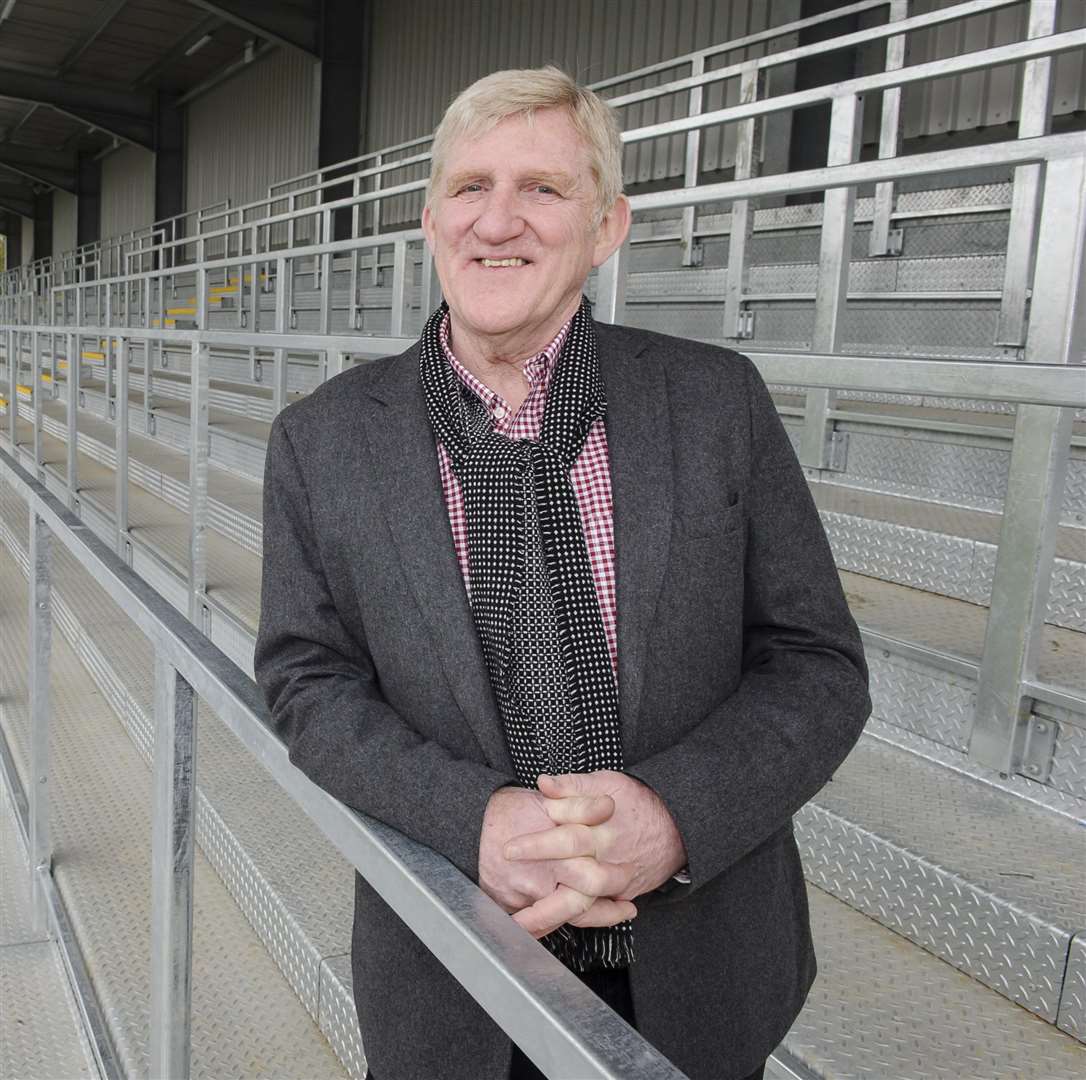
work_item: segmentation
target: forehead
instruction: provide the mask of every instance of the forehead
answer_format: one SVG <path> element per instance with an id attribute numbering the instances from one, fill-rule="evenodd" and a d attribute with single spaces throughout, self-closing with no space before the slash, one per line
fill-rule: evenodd
<path id="1" fill-rule="evenodd" d="M 463 135 L 450 145 L 445 166 L 449 172 L 481 166 L 515 166 L 518 170 L 575 173 L 589 168 L 588 149 L 565 109 L 547 108 L 535 110 L 532 116 L 519 114 L 504 118 L 489 130 L 477 135 Z"/>

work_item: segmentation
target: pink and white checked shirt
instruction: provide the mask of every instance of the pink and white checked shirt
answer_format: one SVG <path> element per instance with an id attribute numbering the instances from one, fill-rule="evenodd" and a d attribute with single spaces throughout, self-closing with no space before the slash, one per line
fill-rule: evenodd
<path id="1" fill-rule="evenodd" d="M 570 477 L 580 512 L 596 592 L 613 669 L 617 675 L 617 612 L 615 592 L 613 514 L 608 450 L 603 419 L 592 424 L 580 454 L 571 468 Z M 540 433 L 548 388 L 572 320 L 564 325 L 555 338 L 542 352 L 524 362 L 523 370 L 530 387 L 527 397 L 514 416 L 504 398 L 480 381 L 455 358 L 449 341 L 449 317 L 447 313 L 440 329 L 442 347 L 453 369 L 464 384 L 476 394 L 487 408 L 494 422 L 494 430 L 508 438 L 538 440 Z M 470 569 L 466 519 L 462 492 L 447 452 L 439 440 L 437 445 L 441 478 L 457 558 L 466 588 L 470 591 Z"/>

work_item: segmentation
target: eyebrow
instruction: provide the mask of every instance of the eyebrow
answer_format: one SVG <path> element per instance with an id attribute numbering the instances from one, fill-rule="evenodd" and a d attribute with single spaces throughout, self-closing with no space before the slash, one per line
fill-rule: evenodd
<path id="1" fill-rule="evenodd" d="M 523 178 L 554 186 L 567 191 L 575 189 L 577 185 L 575 177 L 571 174 L 561 171 L 527 170 Z M 489 173 L 482 171 L 463 170 L 448 177 L 446 184 L 446 192 L 454 192 L 466 183 L 489 177 Z"/>

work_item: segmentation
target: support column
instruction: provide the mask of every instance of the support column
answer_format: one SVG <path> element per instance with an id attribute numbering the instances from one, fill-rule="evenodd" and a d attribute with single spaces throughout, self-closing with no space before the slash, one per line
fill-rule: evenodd
<path id="1" fill-rule="evenodd" d="M 34 219 L 32 260 L 37 260 L 52 255 L 53 237 L 53 193 L 50 189 L 34 196 Z"/>
<path id="2" fill-rule="evenodd" d="M 160 91 L 157 96 L 155 134 L 155 182 L 154 221 L 158 221 L 179 215 L 184 212 L 184 110 L 177 105 L 175 96 Z"/>
<path id="3" fill-rule="evenodd" d="M 372 5 L 364 0 L 322 0 L 320 7 L 318 82 L 319 96 L 318 139 L 318 167 L 322 169 L 358 155 L 361 145 Z M 349 211 L 336 212 L 332 238 L 341 240 L 350 236 L 352 216 Z M 351 196 L 351 186 L 327 188 L 323 202 Z"/>
<path id="4" fill-rule="evenodd" d="M 788 172 L 822 167 L 826 162 L 830 124 L 830 103 L 820 103 L 806 108 L 793 110 L 789 146 Z M 857 49 L 853 47 L 806 58 L 795 64 L 795 91 L 803 90 L 847 80 L 857 75 Z M 802 46 L 860 30 L 858 15 L 849 15 L 826 23 L 805 28 L 798 33 L 798 44 Z M 811 17 L 846 5 L 850 0 L 802 0 L 800 18 Z M 820 200 L 819 193 L 788 196 L 787 201 L 805 203 Z"/>
<path id="5" fill-rule="evenodd" d="M 101 200 L 101 162 L 92 154 L 79 154 L 77 169 L 77 247 L 100 240 Z"/>

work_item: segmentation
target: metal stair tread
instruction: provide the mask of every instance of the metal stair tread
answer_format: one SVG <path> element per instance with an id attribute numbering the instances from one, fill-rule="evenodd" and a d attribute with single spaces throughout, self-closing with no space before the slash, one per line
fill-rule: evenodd
<path id="1" fill-rule="evenodd" d="M 53 775 L 51 782 L 55 836 L 55 873 L 128 1074 L 146 1075 L 149 1012 L 150 774 L 134 746 L 60 634 L 53 635 Z M 201 854 L 196 855 L 193 975 L 193 1077 L 277 1075 L 337 1077 L 345 1075 L 328 1045 Z M 3 708 L 4 726 L 24 778 L 28 740 L 25 682 L 26 601 L 0 609 L 0 637 L 6 681 Z M 25 578 L 6 550 L 0 557 L 0 576 L 5 596 L 26 595 Z"/>
<path id="2" fill-rule="evenodd" d="M 848 571 L 838 571 L 853 615 L 862 627 L 894 639 L 945 652 L 979 664 L 982 655 L 988 608 Z M 1065 687 L 1080 695 L 1086 695 L 1086 634 L 1048 625 L 1043 628 L 1038 656 L 1037 675 L 1039 679 Z"/>
<path id="3" fill-rule="evenodd" d="M 1086 1051 L 1072 1038 L 818 888 L 807 887 L 820 973 L 798 1018 L 782 1043 L 785 1049 L 823 1080 L 1078 1080 L 1086 1066 Z"/>
<path id="4" fill-rule="evenodd" d="M 923 531 L 999 545 L 1002 515 L 925 500 L 826 482 L 819 482 L 810 485 L 816 505 L 820 511 L 847 515 L 904 526 Z M 1056 557 L 1086 563 L 1086 530 L 1060 525 L 1057 529 Z"/>
<path id="5" fill-rule="evenodd" d="M 826 786 L 811 800 L 818 806 L 864 828 L 876 836 L 940 866 L 1028 914 L 1073 932 L 1086 930 L 1086 829 L 1006 792 L 949 770 L 876 739 L 862 738 Z"/>
<path id="6" fill-rule="evenodd" d="M 207 595 L 229 610 L 255 632 L 258 618 L 260 581 L 260 557 L 212 527 L 206 533 L 208 568 Z M 146 545 L 182 579 L 187 575 L 189 516 L 160 497 L 129 480 L 129 506 L 130 536 L 136 541 Z M 112 514 L 115 506 L 115 470 L 80 452 L 79 459 L 79 497 L 92 499 L 104 512 Z M 47 461 L 55 462 L 62 470 L 65 457 L 65 443 L 43 436 L 43 451 Z"/>

